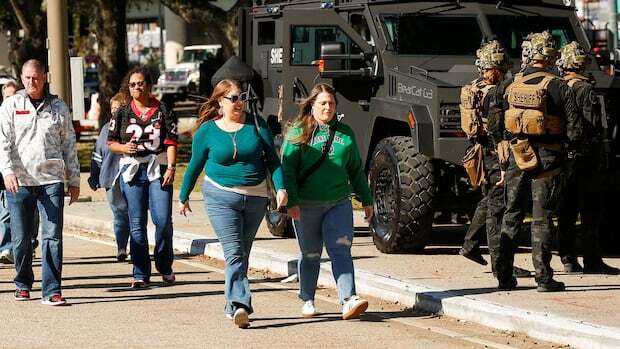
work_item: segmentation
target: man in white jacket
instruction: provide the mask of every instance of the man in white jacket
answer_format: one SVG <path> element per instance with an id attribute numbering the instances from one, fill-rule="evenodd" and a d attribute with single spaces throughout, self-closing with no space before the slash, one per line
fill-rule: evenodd
<path id="1" fill-rule="evenodd" d="M 70 111 L 65 103 L 56 96 L 48 94 L 45 89 L 46 77 L 44 66 L 38 60 L 30 60 L 23 64 L 21 78 L 25 89 L 4 101 L 0 109 L 0 171 L 4 179 L 9 207 L 14 261 L 16 269 L 16 276 L 14 280 L 16 286 L 15 299 L 20 301 L 30 299 L 30 292 L 34 279 L 32 268 L 32 247 L 33 226 L 32 213 L 37 205 L 40 212 L 42 228 L 42 305 L 62 305 L 66 303 L 61 293 L 63 208 L 64 204 L 64 182 L 68 177 L 70 205 L 79 198 L 80 173 L 75 144 L 75 138 Z"/>

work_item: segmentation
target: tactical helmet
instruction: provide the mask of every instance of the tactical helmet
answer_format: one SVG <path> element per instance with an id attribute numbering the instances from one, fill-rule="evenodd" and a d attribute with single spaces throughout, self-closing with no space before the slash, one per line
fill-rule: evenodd
<path id="1" fill-rule="evenodd" d="M 566 71 L 580 71 L 584 70 L 588 60 L 587 54 L 577 42 L 574 41 L 560 48 L 560 57 L 556 63 L 559 69 L 562 74 Z"/>
<path id="2" fill-rule="evenodd" d="M 508 56 L 505 51 L 505 50 L 497 40 L 493 40 L 482 45 L 480 49 L 477 50 L 477 59 L 475 63 L 480 73 L 487 69 L 497 68 L 503 71 L 507 71 L 510 66 L 510 61 Z"/>
<path id="3" fill-rule="evenodd" d="M 528 55 L 527 55 L 529 60 L 527 64 L 528 66 L 534 61 L 545 61 L 549 64 L 553 64 L 557 56 L 557 51 L 554 38 L 549 31 L 542 31 L 544 32 L 530 34 L 525 38 L 530 44 Z M 525 55 L 525 51 L 523 54 Z"/>

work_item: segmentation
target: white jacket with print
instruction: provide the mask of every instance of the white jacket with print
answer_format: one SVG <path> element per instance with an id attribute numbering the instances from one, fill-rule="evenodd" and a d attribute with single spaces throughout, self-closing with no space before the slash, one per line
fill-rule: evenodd
<path id="1" fill-rule="evenodd" d="M 23 89 L 15 95 L 5 100 L 0 107 L 0 171 L 4 177 L 13 174 L 17 177 L 20 186 L 36 186 L 64 182 L 67 176 L 70 186 L 80 186 L 80 169 L 76 151 L 76 143 L 71 114 L 66 104 L 55 95 L 47 95 L 42 103 L 36 109 Z"/>

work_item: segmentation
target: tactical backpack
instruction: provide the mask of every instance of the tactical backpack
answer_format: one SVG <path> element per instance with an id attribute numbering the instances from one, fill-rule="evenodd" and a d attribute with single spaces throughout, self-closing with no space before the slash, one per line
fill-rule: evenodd
<path id="1" fill-rule="evenodd" d="M 509 109 L 505 113 L 505 129 L 509 132 L 515 135 L 558 135 L 563 134 L 564 128 L 563 119 L 557 116 L 549 115 L 547 111 L 548 85 L 556 76 L 550 73 L 544 72 L 529 74 L 526 78 L 521 74 L 515 75 L 514 82 L 506 89 L 506 94 L 509 105 Z M 542 80 L 536 84 L 526 84 L 526 81 L 542 77 Z"/>
<path id="2" fill-rule="evenodd" d="M 469 138 L 486 134 L 487 130 L 487 118 L 483 110 L 483 102 L 489 92 L 495 85 L 486 84 L 482 79 L 478 79 L 469 84 L 462 87 L 460 97 L 461 128 Z"/>
<path id="3" fill-rule="evenodd" d="M 581 81 L 588 82 L 590 81 L 590 79 L 584 76 L 577 74 L 576 75 L 570 76 L 565 76 L 564 79 L 566 80 L 567 84 L 570 88 L 574 88 L 573 87 L 576 83 Z"/>

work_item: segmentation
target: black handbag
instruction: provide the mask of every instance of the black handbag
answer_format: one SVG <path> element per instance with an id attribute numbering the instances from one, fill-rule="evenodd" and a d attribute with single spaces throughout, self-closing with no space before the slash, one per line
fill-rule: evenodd
<path id="1" fill-rule="evenodd" d="M 260 133 L 260 127 L 258 123 L 258 115 L 253 113 L 254 122 L 257 134 L 263 146 L 262 158 L 266 174 L 266 179 L 268 199 L 268 205 L 265 217 L 269 230 L 275 235 L 284 237 L 291 234 L 286 233 L 288 222 L 288 214 L 287 216 L 284 206 L 277 210 L 276 190 L 272 178 L 272 173 L 269 168 L 265 152 L 265 142 Z"/>

